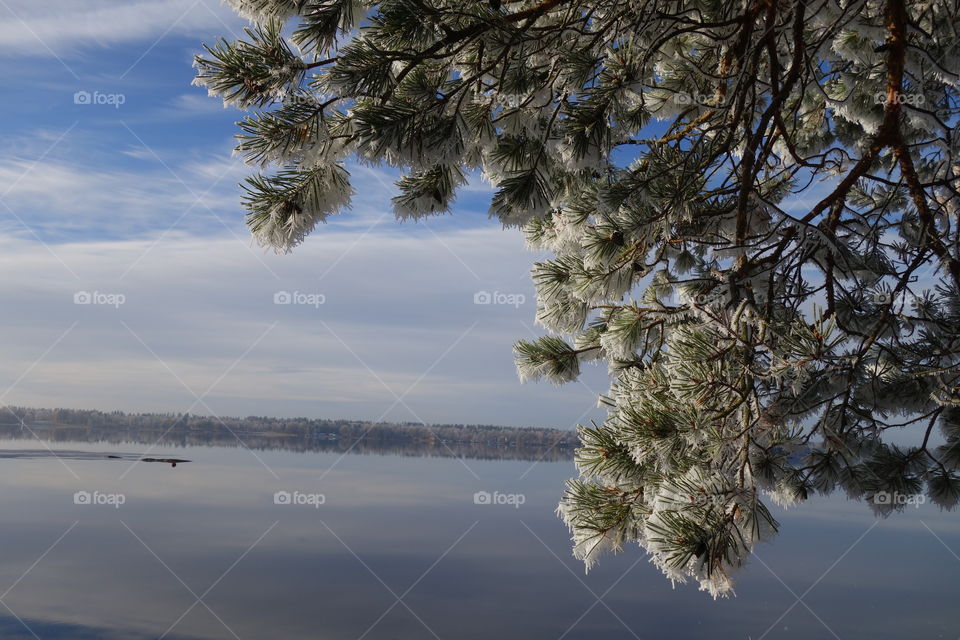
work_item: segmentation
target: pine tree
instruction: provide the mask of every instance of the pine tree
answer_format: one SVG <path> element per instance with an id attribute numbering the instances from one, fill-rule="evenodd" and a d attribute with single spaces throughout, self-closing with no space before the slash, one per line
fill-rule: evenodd
<path id="1" fill-rule="evenodd" d="M 466 178 L 480 174 L 496 188 L 489 211 L 505 225 L 521 227 L 530 246 L 553 254 L 531 270 L 538 292 L 537 320 L 551 335 L 515 346 L 520 379 L 574 380 L 586 362 L 607 362 L 612 380 L 605 423 L 580 428 L 579 478 L 571 481 L 558 510 L 572 531 L 576 555 L 591 565 L 601 553 L 638 541 L 672 580 L 694 579 L 716 596 L 731 591 L 731 574 L 778 526 L 762 499 L 788 505 L 839 488 L 885 514 L 901 506 L 890 497 L 922 492 L 943 508 L 960 499 L 960 266 L 958 99 L 960 9 L 956 0 L 740 0 L 515 0 L 500 2 L 433 0 L 229 0 L 253 24 L 242 41 L 217 43 L 196 59 L 197 84 L 251 114 L 241 122 L 237 152 L 269 173 L 248 179 L 245 198 L 250 228 L 261 244 L 288 252 L 329 216 L 350 205 L 349 159 L 402 169 L 394 205 L 400 219 L 447 213 Z M 906 429 L 915 434 L 912 447 L 893 446 L 886 434 Z"/>

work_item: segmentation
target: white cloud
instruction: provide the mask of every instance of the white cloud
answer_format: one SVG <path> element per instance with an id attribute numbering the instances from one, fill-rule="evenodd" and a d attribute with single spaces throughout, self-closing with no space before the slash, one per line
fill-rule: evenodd
<path id="1" fill-rule="evenodd" d="M 172 85 L 131 72 L 122 87 L 112 80 L 158 40 L 151 62 L 188 53 L 168 40 L 187 33 L 199 42 L 243 25 L 230 9 L 213 0 L 89 1 L 67 4 L 9 0 L 0 4 L 0 56 L 43 55 L 35 73 L 18 64 L 41 114 L 52 104 L 60 121 L 25 115 L 15 135 L 0 142 L 0 199 L 12 212 L 0 205 L 0 293 L 9 312 L 0 316 L 0 394 L 16 383 L 2 402 L 29 405 L 183 412 L 196 401 L 181 381 L 198 394 L 215 385 L 206 400 L 219 415 L 262 414 L 407 420 L 572 426 L 606 388 L 604 371 L 586 377 L 588 386 L 519 385 L 510 348 L 533 327 L 533 293 L 528 272 L 535 255 L 524 250 L 520 233 L 502 231 L 482 213 L 489 188 L 478 182 L 463 191 L 457 215 L 402 225 L 394 221 L 390 203 L 395 175 L 365 167 L 351 167 L 357 192 L 352 211 L 331 218 L 292 256 L 274 256 L 252 246 L 244 224 L 237 183 L 255 170 L 229 156 L 229 131 L 177 119 L 220 110 L 219 102 L 186 92 L 189 71 Z M 69 97 L 77 88 L 55 81 L 64 71 L 53 55 L 88 72 L 91 48 L 102 47 L 118 64 L 94 69 L 102 76 L 83 90 L 131 90 L 123 109 L 75 107 Z M 480 290 L 525 294 L 527 302 L 519 308 L 472 303 Z M 272 304 L 276 291 L 323 294 L 322 307 Z M 78 291 L 125 295 L 121 307 L 73 304 Z M 74 328 L 44 356 L 45 351 L 75 322 Z"/>
<path id="2" fill-rule="evenodd" d="M 6 0 L 0 10 L 0 50 L 7 54 L 45 55 L 64 55 L 78 46 L 106 46 L 119 43 L 156 39 L 173 34 L 198 34 L 212 31 L 226 35 L 236 30 L 239 22 L 232 11 L 215 0 L 142 0 L 138 2 L 125 2 L 121 0 L 87 0 L 75 3 L 53 2 L 38 2 L 34 0 Z"/>
<path id="3" fill-rule="evenodd" d="M 175 175 L 168 171 L 150 151 L 136 146 L 125 153 L 136 161 L 127 169 L 94 167 L 77 160 L 46 160 L 39 163 L 29 159 L 13 157 L 0 161 L 0 182 L 8 190 L 2 200 L 14 213 L 0 208 L 0 217 L 19 219 L 44 239 L 97 235 L 111 237 L 127 237 L 157 229 L 166 229 L 175 224 L 181 229 L 222 229 L 210 210 L 224 216 L 239 211 L 239 196 L 236 183 L 250 171 L 240 163 L 230 163 L 216 159 L 203 163 L 195 161 L 174 170 Z"/>
<path id="4" fill-rule="evenodd" d="M 74 126 L 63 130 L 31 129 L 0 144 L 0 219 L 16 224 L 19 232 L 31 237 L 31 231 L 44 240 L 61 241 L 95 237 L 127 238 L 148 236 L 152 231 L 172 229 L 197 233 L 224 232 L 224 223 L 243 233 L 240 182 L 254 170 L 230 154 L 231 142 L 227 139 L 197 151 L 178 146 L 164 147 L 146 144 L 143 136 L 149 129 L 148 124 L 118 122 L 112 136 Z"/>
<path id="5" fill-rule="evenodd" d="M 492 227 L 439 233 L 408 233 L 389 220 L 362 237 L 361 230 L 315 234 L 297 253 L 287 256 L 264 255 L 232 237 L 198 238 L 183 234 L 169 236 L 154 246 L 151 239 L 53 245 L 51 249 L 80 279 L 32 241 L 0 236 L 0 268 L 9 275 L 0 286 L 7 310 L 0 333 L 5 357 L 0 366 L 0 391 L 15 382 L 72 324 L 77 324 L 5 398 L 5 403 L 141 410 L 184 411 L 196 400 L 183 384 L 198 394 L 215 385 L 207 399 L 212 411 L 224 415 L 268 414 L 385 419 L 571 426 L 597 399 L 585 386 L 520 385 L 513 370 L 511 348 L 516 339 L 528 337 L 533 315 L 533 294 L 527 273 L 533 255 L 524 251 L 519 234 Z M 473 294 L 480 290 L 520 293 L 528 298 L 523 306 L 474 305 Z M 78 290 L 126 296 L 121 307 L 73 304 Z M 321 306 L 273 304 L 277 291 L 324 295 Z M 585 379 L 594 392 L 605 391 L 603 372 L 595 371 Z"/>
<path id="6" fill-rule="evenodd" d="M 144 146 L 139 131 L 146 127 L 137 123 L 133 133 L 123 128 L 108 142 L 74 131 L 58 142 L 40 134 L 43 144 L 34 142 L 29 156 L 19 152 L 16 144 L 7 145 L 7 154 L 0 162 L 0 199 L 11 211 L 0 205 L 0 220 L 6 218 L 8 231 L 49 241 L 67 241 L 93 237 L 132 238 L 152 237 L 154 231 L 184 231 L 196 234 L 222 233 L 226 227 L 246 238 L 239 183 L 258 170 L 229 153 L 229 145 L 218 145 L 207 152 L 172 151 Z M 393 182 L 398 174 L 354 164 L 350 169 L 356 193 L 351 208 L 320 227 L 325 231 L 365 231 L 382 222 L 395 226 L 390 198 L 397 192 Z M 459 223 L 485 224 L 485 217 L 459 215 Z M 402 229 L 416 228 L 429 236 L 429 223 L 407 223 Z M 464 196 L 480 194 L 482 200 L 488 199 L 479 187 L 464 190 Z"/>

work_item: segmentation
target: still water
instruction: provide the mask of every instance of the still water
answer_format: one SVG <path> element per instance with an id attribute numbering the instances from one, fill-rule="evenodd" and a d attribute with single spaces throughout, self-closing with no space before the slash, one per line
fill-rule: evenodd
<path id="1" fill-rule="evenodd" d="M 63 455 L 54 459 L 37 440 L 0 440 L 0 514 L 0 638 L 338 639 L 492 639 L 827 638 L 960 638 L 960 518 L 925 504 L 877 521 L 865 506 L 836 497 L 773 512 L 782 524 L 780 537 L 762 547 L 738 578 L 736 598 L 714 601 L 691 584 L 672 587 L 635 546 L 605 559 L 587 575 L 571 556 L 567 531 L 553 513 L 564 481 L 574 473 L 572 463 L 264 451 L 219 447 L 153 447 L 82 442 L 46 443 Z M 176 466 L 134 461 L 141 455 L 190 459 Z"/>

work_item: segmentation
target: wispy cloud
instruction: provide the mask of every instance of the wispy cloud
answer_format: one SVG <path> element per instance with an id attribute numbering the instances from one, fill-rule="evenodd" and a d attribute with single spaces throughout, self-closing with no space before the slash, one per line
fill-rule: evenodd
<path id="1" fill-rule="evenodd" d="M 0 339 L 6 357 L 0 367 L 0 381 L 12 382 L 67 323 L 78 322 L 76 329 L 11 393 L 10 403 L 182 411 L 192 400 L 177 378 L 202 391 L 274 321 L 279 324 L 219 385 L 208 401 L 217 413 L 375 417 L 392 405 L 395 396 L 412 387 L 405 401 L 417 415 L 428 421 L 469 421 L 567 426 L 597 399 L 579 384 L 559 390 L 548 385 L 519 385 L 512 367 L 511 344 L 525 336 L 534 311 L 527 271 L 531 255 L 524 253 L 517 233 L 488 228 L 413 235 L 374 231 L 354 244 L 355 231 L 316 235 L 292 256 L 263 256 L 269 271 L 236 238 L 201 238 L 179 233 L 152 247 L 149 240 L 57 244 L 57 253 L 81 278 L 66 278 L 62 265 L 29 241 L 0 236 L 0 269 L 9 275 L 0 286 L 6 307 L 17 311 L 5 317 Z M 474 304 L 479 289 L 525 295 L 521 306 Z M 75 294 L 124 295 L 122 304 L 75 304 Z M 323 296 L 321 303 L 274 304 L 277 293 Z M 416 420 L 402 405 L 389 412 L 388 419 Z M 438 357 L 476 322 L 476 327 L 431 370 Z M 481 277 L 478 283 L 448 251 L 449 247 Z M 602 390 L 601 371 L 587 377 L 594 390 Z M 129 265 L 139 260 L 135 268 L 120 278 Z"/>
<path id="2" fill-rule="evenodd" d="M 138 2 L 125 2 L 121 0 L 87 0 L 81 3 L 39 2 L 32 0 L 3 0 L 0 4 L 0 48 L 5 54 L 50 56 L 67 55 L 78 47 L 105 47 L 116 44 L 143 41 L 169 34 L 198 34 L 211 31 L 226 32 L 226 26 L 236 28 L 237 19 L 233 12 L 215 0 L 142 0 Z"/>
<path id="3" fill-rule="evenodd" d="M 389 205 L 398 171 L 351 165 L 355 194 L 351 211 L 332 217 L 291 256 L 272 256 L 251 245 L 237 184 L 254 170 L 230 155 L 236 113 L 191 87 L 190 52 L 244 24 L 217 0 L 88 0 L 82 3 L 0 0 L 0 55 L 12 70 L 7 116 L 0 125 L 0 194 L 0 287 L 6 312 L 0 320 L 0 390 L 30 370 L 7 399 L 8 403 L 183 412 L 196 401 L 183 383 L 198 393 L 229 371 L 205 400 L 216 413 L 330 416 L 415 420 L 567 426 L 592 406 L 607 383 L 605 371 L 589 371 L 585 386 L 519 385 L 512 362 L 511 344 L 528 336 L 535 309 L 528 268 L 536 256 L 524 250 L 521 235 L 487 219 L 490 187 L 476 180 L 459 195 L 455 214 L 417 223 L 396 223 Z M 123 96 L 123 105 L 76 101 L 77 91 Z M 77 325 L 32 369 L 31 364 L 73 323 Z M 290 304 L 274 304 L 280 292 L 295 298 Z M 274 322 L 277 327 L 250 348 Z"/>
<path id="4" fill-rule="evenodd" d="M 68 159 L 59 157 L 38 162 L 30 158 L 11 157 L 0 160 L 0 184 L 13 185 L 3 200 L 29 228 L 46 241 L 54 242 L 85 237 L 130 237 L 173 226 L 198 232 L 222 231 L 223 227 L 211 214 L 211 210 L 225 217 L 236 217 L 239 207 L 239 196 L 236 184 L 249 170 L 221 157 L 186 161 L 181 172 L 187 187 L 165 169 L 151 152 L 138 145 L 120 152 L 133 159 L 133 165 L 125 169 L 91 166 L 80 158 Z M 5 210 L 0 212 L 0 219 L 13 223 Z"/>

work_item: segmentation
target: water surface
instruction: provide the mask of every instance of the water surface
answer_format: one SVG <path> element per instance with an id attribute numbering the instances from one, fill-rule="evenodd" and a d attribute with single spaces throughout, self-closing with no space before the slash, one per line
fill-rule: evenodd
<path id="1" fill-rule="evenodd" d="M 748 638 L 951 638 L 960 637 L 960 610 L 956 603 L 960 558 L 960 518 L 925 504 L 878 522 L 864 506 L 837 498 L 815 500 L 777 515 L 782 535 L 763 547 L 738 579 L 736 598 L 714 601 L 691 584 L 671 586 L 636 547 L 606 558 L 588 575 L 571 555 L 567 531 L 553 513 L 564 481 L 575 472 L 571 463 L 278 451 L 215 447 L 152 447 L 130 443 L 52 442 L 0 439 L 0 514 L 0 638 L 177 638 L 467 639 Z M 136 461 L 144 455 L 192 460 L 177 466 Z M 55 458 L 46 447 L 65 454 Z"/>

